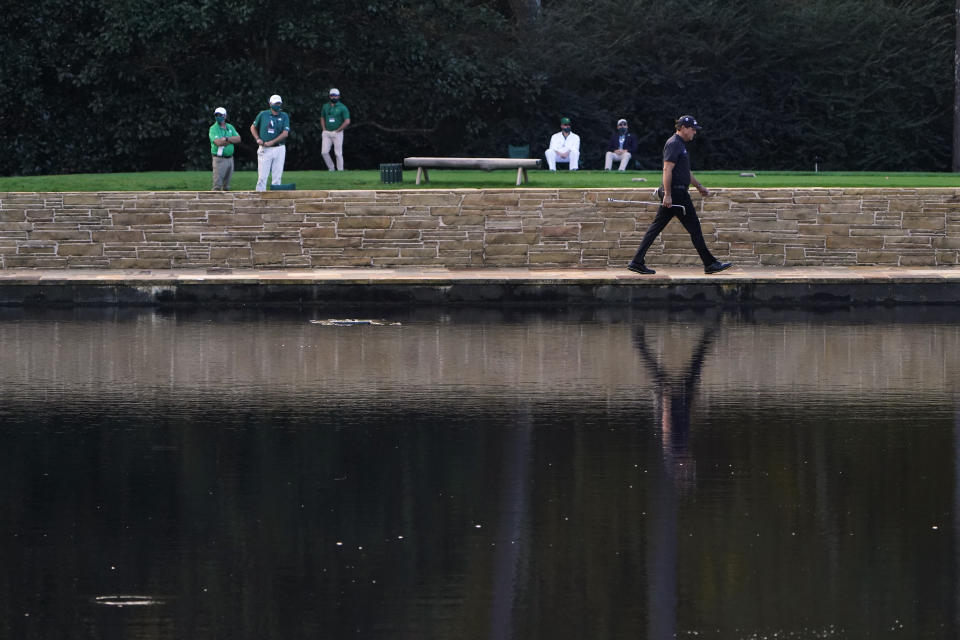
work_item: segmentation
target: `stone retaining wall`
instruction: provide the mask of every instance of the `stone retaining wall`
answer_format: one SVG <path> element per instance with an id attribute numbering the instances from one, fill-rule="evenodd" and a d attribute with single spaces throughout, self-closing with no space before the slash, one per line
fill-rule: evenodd
<path id="1" fill-rule="evenodd" d="M 626 190 L 566 189 L 237 192 L 0 193 L 0 268 L 91 268 L 134 269 L 279 267 L 400 266 L 596 268 L 621 267 L 632 257 L 655 211 L 655 206 L 608 202 L 608 198 L 652 202 L 651 188 Z M 717 257 L 741 265 L 881 265 L 900 266 L 957 264 L 960 250 L 960 189 L 722 189 L 706 200 L 695 198 L 708 245 Z M 700 264 L 684 229 L 674 220 L 646 258 L 650 264 Z"/>

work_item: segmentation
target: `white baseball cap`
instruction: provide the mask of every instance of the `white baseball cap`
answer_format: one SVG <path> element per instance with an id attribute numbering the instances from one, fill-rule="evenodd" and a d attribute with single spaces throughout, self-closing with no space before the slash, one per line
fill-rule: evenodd
<path id="1" fill-rule="evenodd" d="M 215 109 L 215 114 L 221 114 L 225 116 L 227 115 L 227 110 L 223 107 L 219 107 Z"/>
<path id="2" fill-rule="evenodd" d="M 282 99 L 279 95 L 273 94 L 269 99 L 269 104 L 273 104 L 280 103 L 282 104 Z"/>
<path id="3" fill-rule="evenodd" d="M 623 124 L 626 125 L 628 124 L 626 119 L 622 119 L 618 120 L 617 125 Z"/>
<path id="4" fill-rule="evenodd" d="M 340 91 L 336 88 L 331 88 L 329 92 L 329 95 L 334 96 L 338 96 L 340 95 Z"/>

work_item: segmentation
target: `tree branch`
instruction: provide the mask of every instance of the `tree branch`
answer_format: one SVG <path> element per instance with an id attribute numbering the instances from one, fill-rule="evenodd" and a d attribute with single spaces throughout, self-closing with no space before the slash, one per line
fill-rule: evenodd
<path id="1" fill-rule="evenodd" d="M 351 125 L 350 129 L 361 128 L 365 126 L 370 126 L 389 133 L 412 134 L 422 135 L 436 132 L 438 128 L 436 125 L 431 128 L 402 128 L 388 127 L 375 121 L 365 121 L 356 125 Z"/>

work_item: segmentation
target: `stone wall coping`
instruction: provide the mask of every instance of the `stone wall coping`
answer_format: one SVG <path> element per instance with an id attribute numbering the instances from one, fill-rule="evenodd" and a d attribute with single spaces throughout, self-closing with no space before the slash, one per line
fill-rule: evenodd
<path id="1" fill-rule="evenodd" d="M 285 283 L 341 282 L 377 284 L 426 283 L 437 284 L 458 282 L 531 284 L 598 283 L 629 285 L 653 285 L 691 283 L 769 283 L 788 282 L 845 283 L 888 282 L 911 283 L 936 282 L 960 282 L 960 267 L 916 268 L 890 267 L 736 267 L 718 274 L 708 275 L 696 268 L 678 266 L 659 269 L 655 275 L 639 275 L 620 269 L 522 269 L 512 268 L 445 269 L 439 268 L 354 268 L 201 270 L 197 269 L 143 270 L 12 269 L 0 270 L 0 285 L 71 284 L 78 285 L 191 283 Z"/>

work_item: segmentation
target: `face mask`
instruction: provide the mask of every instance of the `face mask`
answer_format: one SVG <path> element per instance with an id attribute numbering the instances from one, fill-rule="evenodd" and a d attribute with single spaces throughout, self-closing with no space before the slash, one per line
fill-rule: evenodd
<path id="1" fill-rule="evenodd" d="M 564 132 L 569 132 L 571 129 L 571 127 L 569 126 L 564 126 L 560 129 Z"/>
<path id="2" fill-rule="evenodd" d="M 336 103 L 339 101 L 339 97 L 330 96 L 330 100 L 332 103 Z"/>
<path id="3" fill-rule="evenodd" d="M 221 124 L 225 122 L 225 116 L 217 113 L 216 117 L 216 121 Z"/>
<path id="4" fill-rule="evenodd" d="M 623 128 L 618 128 L 618 130 L 621 134 L 625 134 L 627 132 L 627 128 L 625 127 L 621 127 Z"/>
<path id="5" fill-rule="evenodd" d="M 275 104 L 271 105 L 271 109 L 275 111 L 280 112 L 282 111 L 282 104 L 277 103 L 279 104 Z"/>

